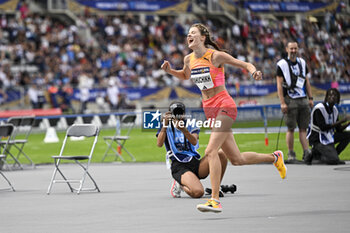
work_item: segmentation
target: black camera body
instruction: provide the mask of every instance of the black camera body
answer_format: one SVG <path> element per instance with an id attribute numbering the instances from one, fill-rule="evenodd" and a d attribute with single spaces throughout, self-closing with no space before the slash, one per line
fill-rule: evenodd
<path id="1" fill-rule="evenodd" d="M 169 110 L 174 117 L 180 119 L 185 114 L 186 110 L 185 105 L 183 103 L 179 102 L 174 102 L 170 104 L 169 109 Z"/>

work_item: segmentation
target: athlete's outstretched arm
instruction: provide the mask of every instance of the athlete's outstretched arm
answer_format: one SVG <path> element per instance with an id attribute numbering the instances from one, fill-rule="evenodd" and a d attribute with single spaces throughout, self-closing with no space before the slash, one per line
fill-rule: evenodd
<path id="1" fill-rule="evenodd" d="M 161 70 L 162 69 L 169 74 L 174 76 L 182 80 L 186 80 L 190 78 L 190 74 L 191 74 L 189 67 L 189 57 L 187 54 L 184 59 L 184 66 L 182 70 L 178 70 L 172 69 L 170 64 L 169 62 L 165 60 L 161 66 Z"/>
<path id="2" fill-rule="evenodd" d="M 221 51 L 215 51 L 212 56 L 212 62 L 214 66 L 219 67 L 223 66 L 224 64 L 228 64 L 237 67 L 242 68 L 248 70 L 255 80 L 261 80 L 262 78 L 262 72 L 256 69 L 256 68 L 253 64 L 239 60 L 233 57 L 229 54 L 225 52 Z"/>

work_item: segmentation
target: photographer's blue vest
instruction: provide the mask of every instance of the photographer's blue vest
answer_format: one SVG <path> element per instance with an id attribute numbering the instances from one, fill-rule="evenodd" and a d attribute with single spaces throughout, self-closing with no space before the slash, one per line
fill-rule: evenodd
<path id="1" fill-rule="evenodd" d="M 200 159 L 200 154 L 196 151 L 199 147 L 199 143 L 197 141 L 197 145 L 193 146 L 186 138 L 182 132 L 174 127 L 174 126 L 169 124 L 166 131 L 166 141 L 164 142 L 167 152 L 167 159 L 170 159 L 169 158 L 173 160 L 175 159 L 180 162 L 186 163 L 191 161 L 193 157 L 197 159 Z M 199 135 L 200 130 L 199 128 L 188 125 L 187 129 L 191 134 L 194 133 L 198 133 Z M 162 127 L 158 130 L 157 136 L 158 135 Z"/>
<path id="2" fill-rule="evenodd" d="M 166 131 L 167 135 L 167 139 L 173 156 L 180 162 L 189 162 L 194 156 L 196 159 L 200 159 L 200 155 L 199 154 L 196 150 L 198 149 L 199 145 L 198 141 L 195 147 L 186 139 L 184 135 L 181 131 L 174 127 L 169 126 Z M 191 126 L 187 127 L 188 131 L 192 133 L 194 131 Z"/>

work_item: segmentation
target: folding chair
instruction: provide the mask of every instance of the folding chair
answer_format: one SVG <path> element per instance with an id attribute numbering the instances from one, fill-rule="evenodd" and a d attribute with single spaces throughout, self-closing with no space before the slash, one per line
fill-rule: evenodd
<path id="1" fill-rule="evenodd" d="M 119 135 L 120 130 L 117 126 L 116 128 L 116 132 L 114 136 L 104 136 L 103 138 L 108 147 L 107 148 L 102 159 L 103 162 L 105 158 L 105 157 L 110 155 L 115 156 L 115 161 L 119 158 L 123 161 L 125 161 L 121 154 L 115 149 L 119 147 L 120 147 L 120 151 L 124 150 L 131 157 L 132 161 L 136 161 L 135 157 L 127 150 L 125 146 L 124 146 L 127 140 L 130 139 L 129 135 L 135 124 L 136 116 L 135 114 L 127 114 L 122 117 L 121 123 L 120 127 L 126 127 L 128 130 L 126 134 L 127 135 Z M 116 145 L 114 145 L 113 141 L 114 143 L 115 141 Z M 112 153 L 108 152 L 112 151 Z"/>
<path id="2" fill-rule="evenodd" d="M 59 156 L 52 156 L 55 162 L 55 168 L 52 177 L 51 181 L 48 188 L 47 194 L 50 194 L 52 187 L 54 183 L 67 183 L 68 187 L 70 188 L 71 192 L 76 191 L 78 195 L 82 191 L 93 191 L 97 190 L 99 193 L 100 191 L 95 181 L 90 174 L 88 170 L 94 150 L 97 140 L 99 133 L 99 128 L 92 124 L 74 124 L 68 128 L 60 152 Z M 91 147 L 89 155 L 63 155 L 67 142 L 68 137 L 82 137 L 80 136 L 90 137 L 94 137 L 93 143 Z M 61 160 L 69 160 L 73 161 L 80 166 L 83 170 L 83 177 L 79 180 L 68 180 L 59 167 Z M 93 183 L 95 187 L 93 188 L 83 188 L 84 183 L 86 178 L 86 175 L 90 178 Z M 71 183 L 79 183 L 79 187 L 77 188 L 72 187 Z M 63 179 L 55 179 L 58 171 Z M 70 141 L 69 146 L 76 145 L 74 141 Z M 87 160 L 86 164 L 79 162 L 79 161 Z"/>
<path id="3" fill-rule="evenodd" d="M 12 132 L 13 132 L 14 128 L 15 127 L 11 124 L 3 124 L 5 125 L 0 125 L 0 141 L 5 143 L 3 143 L 1 148 L 3 149 L 2 151 L 2 153 L 0 149 L 0 168 L 1 169 L 4 164 L 6 164 L 6 159 L 8 152 L 8 148 Z M 1 189 L 1 190 L 5 190 L 12 189 L 14 192 L 15 190 L 10 182 L 2 172 L 0 171 L 0 173 L 7 182 L 10 187 L 5 189 Z"/>
<path id="4" fill-rule="evenodd" d="M 23 155 L 29 162 L 30 166 L 34 168 L 35 164 L 30 158 L 23 150 L 24 146 L 28 142 L 28 138 L 31 132 L 33 124 L 35 120 L 35 116 L 24 116 L 20 117 L 17 117 L 9 118 L 8 123 L 12 123 L 16 126 L 14 132 L 11 137 L 10 144 L 14 146 L 17 150 L 17 154 L 14 156 L 11 152 L 11 154 L 15 161 L 14 166 L 17 164 L 22 168 L 23 168 L 21 162 L 20 164 L 19 159 L 20 155 Z"/>
<path id="5" fill-rule="evenodd" d="M 21 123 L 21 117 L 12 117 L 7 120 L 8 125 L 9 124 L 11 124 L 13 125 L 13 129 L 11 135 L 10 134 L 9 139 L 8 143 L 5 139 L 5 141 L 0 141 L 0 147 L 5 147 L 3 146 L 7 145 L 6 150 L 8 156 L 6 156 L 6 161 L 7 165 L 10 163 L 7 163 L 11 160 L 13 161 L 13 165 L 11 166 L 15 167 L 17 164 L 20 169 L 24 169 L 23 168 L 21 164 L 14 155 L 10 152 L 11 148 L 12 145 L 14 144 L 13 141 L 15 139 Z M 10 169 L 9 166 L 8 169 Z"/>

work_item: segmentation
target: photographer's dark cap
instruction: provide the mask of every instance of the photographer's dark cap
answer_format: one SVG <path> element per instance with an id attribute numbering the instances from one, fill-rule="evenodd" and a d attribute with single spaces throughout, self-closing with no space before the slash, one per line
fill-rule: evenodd
<path id="1" fill-rule="evenodd" d="M 169 107 L 169 112 L 170 110 L 172 114 L 177 115 L 179 114 L 180 115 L 185 113 L 185 105 L 181 102 L 175 102 L 171 103 Z"/>

